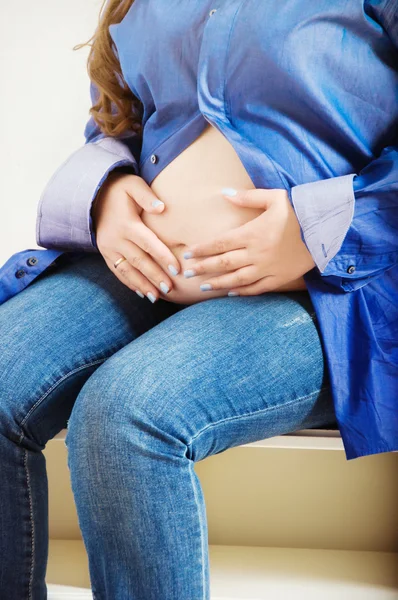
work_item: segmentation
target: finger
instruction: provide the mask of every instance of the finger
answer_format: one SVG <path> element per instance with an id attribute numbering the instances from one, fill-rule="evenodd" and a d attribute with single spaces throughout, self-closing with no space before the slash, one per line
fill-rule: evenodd
<path id="1" fill-rule="evenodd" d="M 165 205 L 157 196 L 143 178 L 132 174 L 130 177 L 126 177 L 123 181 L 124 185 L 124 189 L 129 196 L 142 208 L 149 213 L 161 213 L 165 210 Z"/>
<path id="2" fill-rule="evenodd" d="M 228 291 L 233 295 L 234 294 L 241 296 L 258 295 L 264 293 L 271 292 L 278 288 L 279 289 L 277 284 L 275 280 L 275 276 L 271 275 L 262 278 L 259 280 L 249 285 L 238 287 L 232 288 Z"/>
<path id="3" fill-rule="evenodd" d="M 121 282 L 135 292 L 140 296 L 144 295 L 152 302 L 157 301 L 159 294 L 155 286 L 149 281 L 136 269 L 126 260 L 122 261 L 115 269 L 114 262 L 123 255 L 116 254 L 112 260 L 104 256 L 104 259 L 110 269 Z"/>
<path id="4" fill-rule="evenodd" d="M 209 273 L 222 273 L 236 270 L 250 264 L 247 249 L 242 250 L 236 250 L 232 251 L 212 257 L 204 259 L 189 266 L 189 269 L 184 271 L 184 277 L 192 277 Z"/>
<path id="5" fill-rule="evenodd" d="M 258 278 L 258 269 L 253 264 L 233 272 L 213 278 L 206 279 L 206 281 L 199 287 L 204 291 L 224 289 L 230 290 L 254 283 Z"/>
<path id="6" fill-rule="evenodd" d="M 128 262 L 153 284 L 157 289 L 166 294 L 173 288 L 173 284 L 171 280 L 162 269 L 160 265 L 153 260 L 151 256 L 143 251 L 134 243 L 125 240 L 125 242 L 121 247 L 120 252 L 127 258 Z"/>
<path id="7" fill-rule="evenodd" d="M 160 271 L 163 269 L 166 274 L 177 275 L 181 270 L 180 263 L 165 243 L 164 244 L 151 229 L 144 225 L 141 220 L 131 222 L 130 227 L 131 234 L 128 241 L 133 243 L 140 247 L 144 252 L 151 256 L 159 267 Z"/>
<path id="8" fill-rule="evenodd" d="M 267 209 L 271 200 L 277 195 L 278 190 L 272 189 L 263 189 L 235 190 L 237 194 L 231 194 L 232 188 L 223 188 L 222 193 L 227 199 L 237 204 L 248 207 Z"/>
<path id="9" fill-rule="evenodd" d="M 247 247 L 247 237 L 246 232 L 248 228 L 246 223 L 243 225 L 221 234 L 212 240 L 198 244 L 190 245 L 184 255 L 186 259 L 204 256 L 210 256 L 227 252 L 233 250 L 245 248 Z"/>

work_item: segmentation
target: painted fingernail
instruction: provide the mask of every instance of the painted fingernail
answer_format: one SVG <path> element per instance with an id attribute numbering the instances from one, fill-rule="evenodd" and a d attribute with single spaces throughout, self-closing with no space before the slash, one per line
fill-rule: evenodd
<path id="1" fill-rule="evenodd" d="M 206 291 L 214 289 L 213 288 L 211 284 L 203 284 L 199 286 L 202 291 Z"/>
<path id="2" fill-rule="evenodd" d="M 161 289 L 163 293 L 167 294 L 169 291 L 169 287 L 163 282 L 161 282 L 160 285 L 160 289 Z"/>
<path id="3" fill-rule="evenodd" d="M 188 278 L 196 276 L 196 272 L 192 269 L 189 269 L 184 271 L 184 277 Z"/>
<path id="4" fill-rule="evenodd" d="M 159 200 L 155 200 L 153 201 L 152 202 L 152 206 L 156 208 L 158 206 L 164 205 L 165 204 L 161 201 Z"/>
<path id="5" fill-rule="evenodd" d="M 136 293 L 139 297 L 143 298 L 145 297 L 144 294 L 143 294 L 138 290 L 136 290 Z"/>
<path id="6" fill-rule="evenodd" d="M 147 296 L 149 300 L 153 303 L 156 301 L 156 297 L 151 293 L 149 293 L 151 292 L 147 293 Z"/>
<path id="7" fill-rule="evenodd" d="M 228 292 L 228 296 L 238 296 L 239 294 L 240 293 L 234 292 Z"/>
<path id="8" fill-rule="evenodd" d="M 222 194 L 229 196 L 236 196 L 237 194 L 237 190 L 233 188 L 227 188 L 229 187 L 225 188 L 224 188 L 221 190 Z"/>
<path id="9" fill-rule="evenodd" d="M 168 265 L 168 268 L 170 272 L 174 275 L 177 275 L 178 273 L 177 269 L 172 265 Z"/>
<path id="10" fill-rule="evenodd" d="M 192 258 L 192 253 L 190 250 L 189 252 L 185 252 L 183 255 L 184 258 L 187 259 Z"/>

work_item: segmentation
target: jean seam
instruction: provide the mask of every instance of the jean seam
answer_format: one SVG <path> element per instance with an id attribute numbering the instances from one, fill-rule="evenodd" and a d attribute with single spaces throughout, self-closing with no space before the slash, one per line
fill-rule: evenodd
<path id="1" fill-rule="evenodd" d="M 201 518 L 200 505 L 198 501 L 196 490 L 196 484 L 193 480 L 192 475 L 193 462 L 190 462 L 189 467 L 189 472 L 190 476 L 191 484 L 193 490 L 195 502 L 197 509 L 199 524 L 200 535 L 202 563 L 202 600 L 206 600 L 205 595 L 206 584 L 205 579 L 205 552 L 203 540 L 203 526 Z"/>
<path id="2" fill-rule="evenodd" d="M 37 401 L 31 408 L 26 415 L 19 425 L 21 428 L 25 424 L 31 414 L 52 391 L 66 379 L 72 375 L 84 369 L 107 360 L 106 358 L 102 358 L 80 366 L 70 371 L 63 376 L 54 383 Z M 20 436 L 19 444 L 22 442 L 24 435 L 23 430 Z"/>
<path id="3" fill-rule="evenodd" d="M 32 600 L 32 591 L 34 570 L 35 554 L 35 534 L 33 514 L 33 502 L 30 481 L 29 471 L 27 463 L 28 459 L 28 453 L 26 449 L 24 451 L 24 467 L 26 476 L 28 495 L 29 507 L 30 521 L 31 543 L 31 563 L 29 576 L 28 595 L 28 600 Z"/>
<path id="4" fill-rule="evenodd" d="M 35 531 L 33 513 L 33 500 L 28 465 L 28 450 L 24 448 L 24 457 L 23 462 L 26 479 L 28 496 L 30 523 L 31 547 L 31 563 L 29 575 L 28 594 L 28 600 L 32 600 L 35 557 Z M 96 359 L 96 360 L 71 370 L 51 386 L 39 399 L 31 408 L 23 420 L 20 424 L 21 428 L 31 414 L 36 408 L 48 395 L 56 387 L 69 376 L 83 369 L 105 361 L 107 359 Z M 20 445 L 25 434 L 22 431 L 19 441 Z"/>
<path id="5" fill-rule="evenodd" d="M 273 406 L 243 414 L 225 418 L 218 421 L 210 424 L 206 426 L 197 433 L 187 444 L 188 448 L 202 433 L 215 426 L 226 422 L 244 418 L 263 413 L 271 412 L 277 410 L 281 408 L 280 404 L 279 406 Z M 309 398 L 313 396 L 322 392 L 324 388 L 322 388 L 311 393 L 291 401 L 284 404 L 283 403 L 283 407 L 289 406 L 293 404 L 296 404 L 301 401 Z"/>

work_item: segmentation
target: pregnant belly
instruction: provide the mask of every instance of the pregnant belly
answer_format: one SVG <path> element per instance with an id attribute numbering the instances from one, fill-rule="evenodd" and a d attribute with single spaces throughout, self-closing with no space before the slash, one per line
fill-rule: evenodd
<path id="1" fill-rule="evenodd" d="M 200 136 L 162 170 L 153 180 L 150 186 L 159 199 L 165 203 L 163 214 L 155 215 L 143 211 L 141 215 L 142 220 L 171 250 L 181 265 L 181 273 L 171 278 L 175 287 L 167 294 L 159 292 L 162 299 L 176 303 L 191 304 L 211 298 L 227 295 L 228 290 L 201 291 L 199 285 L 222 273 L 212 273 L 185 279 L 183 272 L 194 264 L 195 259 L 188 260 L 183 257 L 184 252 L 191 245 L 213 239 L 217 235 L 244 224 L 261 214 L 264 210 L 235 206 L 221 195 L 221 188 L 232 187 L 238 189 L 251 189 L 255 187 L 234 148 L 221 132 L 210 123 Z"/>

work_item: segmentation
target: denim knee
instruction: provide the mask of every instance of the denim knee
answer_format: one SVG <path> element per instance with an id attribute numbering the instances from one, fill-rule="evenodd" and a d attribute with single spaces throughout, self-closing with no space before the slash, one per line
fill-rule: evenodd
<path id="1" fill-rule="evenodd" d="M 17 359 L 17 346 L 15 346 L 15 352 L 13 356 L 10 347 L 1 354 L 0 363 L 0 371 L 3 375 L 0 379 L 0 434 L 9 439 L 19 444 L 26 433 L 21 425 L 26 419 L 34 404 L 40 397 L 40 392 L 39 381 L 35 386 L 35 380 L 27 376 L 27 366 L 25 361 Z"/>
<path id="2" fill-rule="evenodd" d="M 180 421 L 175 406 L 170 401 L 172 385 L 170 379 L 162 369 L 147 363 L 145 368 L 142 353 L 129 351 L 124 348 L 108 359 L 86 382 L 80 391 L 69 418 L 65 443 L 70 453 L 70 460 L 83 460 L 98 453 L 115 455 L 119 453 L 121 458 L 126 452 L 128 443 L 130 455 L 151 449 L 162 448 L 162 452 L 178 453 L 179 456 L 183 455 L 186 447 L 183 437 L 187 435 Z M 174 384 L 173 397 L 179 398 L 180 391 Z"/>

